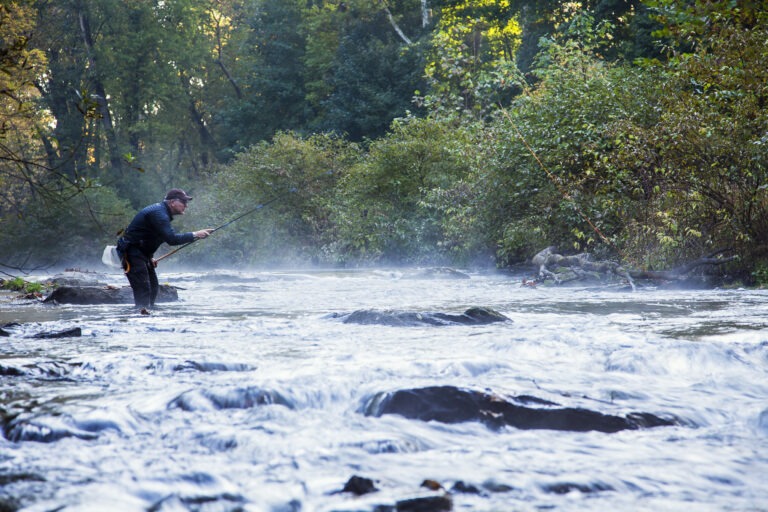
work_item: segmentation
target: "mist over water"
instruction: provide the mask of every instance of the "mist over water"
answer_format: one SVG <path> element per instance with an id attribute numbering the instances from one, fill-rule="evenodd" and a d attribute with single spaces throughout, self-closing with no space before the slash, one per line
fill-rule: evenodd
<path id="1" fill-rule="evenodd" d="M 437 492 L 419 486 L 427 478 L 450 490 L 458 481 L 478 492 L 452 492 L 453 510 L 637 510 L 768 510 L 768 293 L 761 291 L 613 291 L 587 288 L 523 287 L 518 277 L 500 273 L 452 273 L 381 269 L 358 271 L 228 271 L 160 273 L 161 282 L 180 287 L 180 302 L 159 305 L 150 317 L 138 315 L 128 306 L 33 305 L 0 300 L 0 325 L 17 322 L 0 341 L 0 410 L 5 418 L 0 446 L 0 497 L 27 510 L 192 511 L 365 511 Z M 680 420 L 678 425 L 609 433 L 490 428 L 478 422 L 452 423 L 426 422 L 395 415 L 365 416 L 363 407 L 376 393 L 445 384 L 504 396 L 530 395 L 568 407 L 580 407 L 612 415 L 645 412 Z M 342 315 L 360 310 L 460 313 L 475 305 L 494 309 L 512 321 L 486 325 L 394 326 L 345 324 Z M 339 492 L 354 474 L 374 480 L 378 492 L 359 496 Z M 81 327 L 82 337 L 38 340 L 32 334 Z M 99 276 L 115 285 L 127 284 L 120 273 Z"/>

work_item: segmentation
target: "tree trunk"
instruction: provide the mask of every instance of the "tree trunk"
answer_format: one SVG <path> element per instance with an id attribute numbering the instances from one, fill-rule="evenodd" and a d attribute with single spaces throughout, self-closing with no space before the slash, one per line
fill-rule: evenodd
<path id="1" fill-rule="evenodd" d="M 90 77 L 94 91 L 89 98 L 83 98 L 83 102 L 95 101 L 107 142 L 109 155 L 110 164 L 113 170 L 118 171 L 122 168 L 122 161 L 107 98 L 107 94 L 102 81 L 99 76 L 99 69 L 94 50 L 94 45 L 88 16 L 79 4 L 78 18 L 82 36 L 85 47 L 89 65 Z"/>

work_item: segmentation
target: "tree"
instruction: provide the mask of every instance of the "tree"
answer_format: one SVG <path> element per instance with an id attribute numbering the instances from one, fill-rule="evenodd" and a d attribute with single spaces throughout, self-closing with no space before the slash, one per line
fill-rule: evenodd
<path id="1" fill-rule="evenodd" d="M 35 9 L 27 3 L 14 3 L 0 6 L 0 215 L 20 214 L 28 197 L 39 189 L 47 170 L 44 147 L 37 133 L 50 120 L 50 116 L 36 105 L 39 97 L 35 84 L 44 71 L 46 62 L 44 53 L 31 47 L 29 41 L 35 29 Z"/>
<path id="2" fill-rule="evenodd" d="M 601 56 L 604 44 L 611 41 L 608 23 L 598 23 L 589 14 L 577 13 L 575 17 L 562 25 L 564 32 L 544 41 L 535 72 L 536 82 L 496 115 L 496 121 L 488 125 L 486 159 L 474 171 L 472 181 L 477 197 L 461 215 L 475 222 L 474 230 L 487 233 L 491 242 L 496 242 L 498 263 L 509 264 L 523 261 L 543 248 L 555 243 L 578 250 L 601 248 L 604 254 L 617 255 L 615 238 L 622 228 L 618 218 L 623 189 L 617 186 L 616 174 L 595 172 L 595 167 L 602 159 L 606 146 L 611 140 L 605 127 L 619 120 L 636 120 L 649 123 L 655 111 L 647 101 L 647 83 L 640 71 L 623 64 L 609 62 Z"/>
<path id="3" fill-rule="evenodd" d="M 429 86 L 428 93 L 421 98 L 430 110 L 440 110 L 443 114 L 470 113 L 481 116 L 487 115 L 500 102 L 506 102 L 514 93 L 519 93 L 517 72 L 514 61 L 520 42 L 521 28 L 508 3 L 498 0 L 484 0 L 479 2 L 463 1 L 442 9 L 437 29 L 434 33 L 425 72 Z"/>
<path id="4" fill-rule="evenodd" d="M 216 169 L 207 176 L 206 189 L 212 191 L 197 205 L 201 210 L 209 212 L 209 225 L 219 225 L 242 214 L 246 210 L 258 205 L 266 205 L 223 230 L 220 235 L 221 241 L 215 255 L 211 254 L 209 248 L 196 253 L 194 249 L 189 252 L 189 260 L 216 259 L 230 264 L 305 264 L 309 261 L 327 261 L 330 257 L 327 250 L 334 243 L 336 234 L 331 219 L 331 211 L 335 203 L 335 186 L 359 156 L 358 148 L 341 139 L 328 135 L 314 135 L 305 139 L 294 133 L 280 132 L 269 142 L 265 141 L 254 145 L 237 155 L 233 161 Z"/>
<path id="5" fill-rule="evenodd" d="M 334 250 L 342 260 L 359 260 L 372 262 L 433 263 L 449 261 L 455 256 L 451 239 L 446 234 L 442 220 L 441 201 L 437 196 L 465 176 L 466 169 L 464 158 L 468 134 L 463 128 L 452 122 L 412 118 L 395 120 L 388 135 L 372 143 L 364 159 L 355 165 L 342 177 L 334 206 L 333 223 L 337 231 L 338 241 Z"/>
<path id="6" fill-rule="evenodd" d="M 765 109 L 768 99 L 764 84 L 768 81 L 768 52 L 764 43 L 768 38 L 768 18 L 763 10 L 749 2 L 689 2 L 671 1 L 647 2 L 654 7 L 665 28 L 658 34 L 671 40 L 669 64 L 664 67 L 655 64 L 647 70 L 660 78 L 653 93 L 658 99 L 658 121 L 652 124 L 624 123 L 615 125 L 612 130 L 616 144 L 606 158 L 605 168 L 620 169 L 634 179 L 637 197 L 642 197 L 653 213 L 644 226 L 628 221 L 630 232 L 637 233 L 636 244 L 651 242 L 666 249 L 669 255 L 678 259 L 727 247 L 741 254 L 747 267 L 763 260 L 768 246 L 768 198 L 765 185 L 768 180 L 768 153 L 765 149 L 768 120 Z"/>
<path id="7" fill-rule="evenodd" d="M 333 62 L 332 73 L 327 82 L 330 89 L 328 97 L 319 103 L 323 113 L 317 128 L 343 134 L 353 141 L 360 141 L 366 138 L 378 138 L 385 134 L 393 118 L 407 115 L 408 110 L 415 110 L 412 100 L 414 94 L 421 86 L 422 57 L 418 47 L 405 45 L 393 32 L 383 12 L 373 12 L 370 18 L 366 16 L 349 21 L 344 31 Z"/>

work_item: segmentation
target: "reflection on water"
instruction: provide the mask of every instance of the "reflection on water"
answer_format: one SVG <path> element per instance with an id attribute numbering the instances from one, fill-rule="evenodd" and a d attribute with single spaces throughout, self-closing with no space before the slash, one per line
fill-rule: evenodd
<path id="1" fill-rule="evenodd" d="M 451 492 L 454 510 L 764 510 L 768 499 L 768 421 L 768 294 L 761 291 L 602 291 L 597 289 L 524 287 L 516 277 L 496 273 L 460 275 L 402 269 L 369 271 L 163 273 L 162 281 L 181 286 L 179 303 L 161 305 L 147 318 L 124 306 L 74 306 L 0 302 L 0 325 L 17 322 L 0 341 L 0 411 L 4 435 L 0 441 L 0 509 L 53 510 L 168 511 L 288 511 L 392 510 L 397 502 L 444 493 L 420 486 L 425 479 L 434 480 Z M 619 417 L 637 411 L 680 418 L 682 425 L 607 433 L 486 428 L 481 422 L 450 423 L 426 422 L 395 415 L 364 416 L 360 408 L 378 393 L 430 386 L 455 386 L 507 396 L 527 396 Z M 459 314 L 473 306 L 489 307 L 509 317 L 512 322 L 462 326 L 393 326 L 344 324 L 339 317 L 360 309 Z M 357 496 L 340 490 L 353 475 L 371 479 L 378 492 Z M 34 334 L 81 327 L 81 337 L 36 340 Z M 103 280 L 123 285 L 121 275 L 108 275 Z"/>

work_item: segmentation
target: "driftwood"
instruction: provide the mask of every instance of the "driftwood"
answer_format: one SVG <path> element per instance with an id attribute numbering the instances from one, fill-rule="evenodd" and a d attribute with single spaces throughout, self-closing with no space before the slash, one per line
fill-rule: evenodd
<path id="1" fill-rule="evenodd" d="M 532 259 L 532 263 L 538 267 L 538 275 L 543 280 L 550 279 L 559 284 L 578 279 L 582 279 L 590 273 L 613 274 L 626 279 L 630 286 L 635 290 L 635 280 L 658 280 L 673 281 L 686 279 L 691 271 L 703 265 L 721 265 L 736 260 L 737 256 L 723 257 L 718 256 L 725 250 L 721 250 L 671 270 L 654 271 L 644 270 L 627 270 L 618 263 L 610 261 L 591 261 L 589 253 L 584 253 L 568 256 L 557 254 L 555 246 L 549 246 L 535 255 Z M 556 267 L 564 267 L 569 269 L 572 274 L 569 278 L 565 278 L 549 269 Z"/>
<path id="2" fill-rule="evenodd" d="M 674 280 L 683 278 L 694 269 L 700 266 L 707 265 L 721 265 L 736 260 L 738 256 L 732 256 L 720 258 L 713 254 L 698 259 L 674 269 L 666 271 L 634 271 L 630 272 L 632 276 L 638 279 L 667 280 Z"/>

